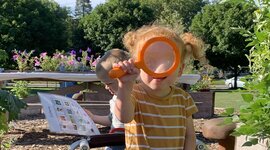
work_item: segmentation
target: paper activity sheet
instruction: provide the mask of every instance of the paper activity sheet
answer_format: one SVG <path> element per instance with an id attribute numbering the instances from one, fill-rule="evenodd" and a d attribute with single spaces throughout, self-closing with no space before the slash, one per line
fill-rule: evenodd
<path id="1" fill-rule="evenodd" d="M 63 96 L 59 95 L 44 93 L 40 93 L 39 91 L 38 95 L 39 97 L 44 110 L 44 113 L 49 125 L 49 129 L 51 132 L 60 133 L 74 134 L 79 135 L 85 135 L 87 136 L 100 134 L 100 133 L 96 125 L 93 121 L 87 114 L 81 106 L 74 100 L 68 97 Z"/>

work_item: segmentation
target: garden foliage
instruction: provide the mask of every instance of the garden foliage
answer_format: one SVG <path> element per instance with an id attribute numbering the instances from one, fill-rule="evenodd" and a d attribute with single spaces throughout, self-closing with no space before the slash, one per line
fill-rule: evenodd
<path id="1" fill-rule="evenodd" d="M 241 126 L 235 130 L 236 131 L 232 134 L 237 136 L 242 135 L 246 135 L 248 140 L 243 146 L 248 146 L 255 145 L 262 140 L 268 140 L 268 148 L 270 148 L 269 142 L 270 138 L 270 74 L 270 0 L 264 0 L 255 2 L 251 0 L 247 1 L 252 4 L 257 6 L 257 9 L 254 13 L 254 32 L 242 30 L 244 36 L 246 36 L 249 43 L 247 47 L 251 48 L 248 57 L 250 64 L 249 66 L 252 73 L 251 77 L 252 81 L 246 82 L 246 87 L 250 92 L 250 94 L 243 94 L 242 96 L 245 102 L 249 103 L 248 104 L 240 108 L 239 118 L 236 121 L 240 122 Z"/>
<path id="2" fill-rule="evenodd" d="M 21 51 L 19 51 L 15 49 L 16 50 L 13 50 L 14 55 L 13 56 L 13 60 L 16 61 L 16 62 L 18 66 L 18 68 L 20 72 L 32 70 L 33 66 L 33 61 L 34 61 L 32 57 L 30 56 L 33 54 L 34 50 L 32 50 L 29 52 L 25 51 L 27 50 Z"/>
<path id="3" fill-rule="evenodd" d="M 27 81 L 15 81 L 15 82 L 11 90 L 18 98 L 26 98 L 29 94 L 30 88 L 27 86 L 29 85 Z"/>
<path id="4" fill-rule="evenodd" d="M 9 121 L 17 119 L 19 115 L 21 109 L 26 107 L 27 106 L 26 103 L 20 100 L 15 96 L 6 91 L 2 90 L 0 90 L 0 116 L 1 120 L 0 125 L 0 131 L 2 132 L 7 130 L 7 125 L 5 121 L 3 121 L 6 114 L 4 113 L 8 112 L 8 120 L 6 121 Z"/>

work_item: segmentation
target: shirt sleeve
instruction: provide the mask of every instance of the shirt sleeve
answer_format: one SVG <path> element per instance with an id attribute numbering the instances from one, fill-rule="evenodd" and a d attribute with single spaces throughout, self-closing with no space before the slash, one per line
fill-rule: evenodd
<path id="1" fill-rule="evenodd" d="M 192 96 L 191 98 L 190 94 L 187 93 L 188 97 L 187 95 L 186 103 L 186 107 L 185 110 L 186 108 L 187 117 L 188 117 L 197 112 L 198 112 L 198 109 L 194 102 Z"/>

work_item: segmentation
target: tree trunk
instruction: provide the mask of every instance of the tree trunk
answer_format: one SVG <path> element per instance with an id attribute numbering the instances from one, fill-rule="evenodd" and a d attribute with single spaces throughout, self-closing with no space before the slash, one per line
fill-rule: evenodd
<path id="1" fill-rule="evenodd" d="M 235 66 L 233 71 L 234 73 L 234 87 L 232 88 L 237 89 L 237 82 L 238 72 L 238 68 L 239 67 Z"/>

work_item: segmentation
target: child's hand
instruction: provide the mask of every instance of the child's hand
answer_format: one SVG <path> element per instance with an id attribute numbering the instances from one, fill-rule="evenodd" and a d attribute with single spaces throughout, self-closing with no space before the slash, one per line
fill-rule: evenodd
<path id="1" fill-rule="evenodd" d="M 133 60 L 131 59 L 130 58 L 127 62 L 127 60 L 118 62 L 117 64 L 113 64 L 113 67 L 121 67 L 124 72 L 125 72 L 127 73 L 123 76 L 119 78 L 118 79 L 119 82 L 122 83 L 134 82 L 138 76 L 140 72 L 140 71 L 135 65 Z"/>

